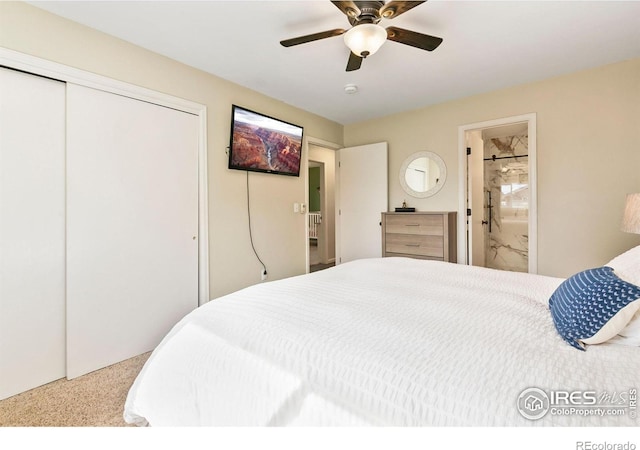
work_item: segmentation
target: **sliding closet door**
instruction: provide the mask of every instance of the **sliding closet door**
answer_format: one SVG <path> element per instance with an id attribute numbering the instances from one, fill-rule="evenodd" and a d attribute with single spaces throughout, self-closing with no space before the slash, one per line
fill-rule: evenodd
<path id="1" fill-rule="evenodd" d="M 65 373 L 65 302 L 64 295 L 65 271 L 65 194 L 64 190 L 65 122 L 65 83 L 0 68 L 0 400 L 63 377 Z"/>
<path id="2" fill-rule="evenodd" d="M 117 95 L 69 84 L 67 94 L 67 376 L 72 378 L 153 349 L 174 324 L 198 305 L 198 116 Z"/>

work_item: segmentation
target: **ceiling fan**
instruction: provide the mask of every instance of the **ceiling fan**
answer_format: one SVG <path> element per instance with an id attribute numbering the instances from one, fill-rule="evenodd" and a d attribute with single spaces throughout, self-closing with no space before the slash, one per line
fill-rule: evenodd
<path id="1" fill-rule="evenodd" d="M 346 71 L 358 70 L 361 66 L 363 59 L 375 53 L 387 39 L 393 41 L 428 51 L 434 51 L 444 39 L 396 27 L 384 28 L 378 24 L 383 19 L 392 19 L 427 1 L 395 1 L 386 2 L 382 1 L 331 1 L 335 6 L 346 15 L 352 27 L 348 30 L 340 29 L 335 29 L 280 41 L 284 47 L 289 47 L 335 36 L 344 35 L 345 42 L 351 51 L 347 64 Z"/>

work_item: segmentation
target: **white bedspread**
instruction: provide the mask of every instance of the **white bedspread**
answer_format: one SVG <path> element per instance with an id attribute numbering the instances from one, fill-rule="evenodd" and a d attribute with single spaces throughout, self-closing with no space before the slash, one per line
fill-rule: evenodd
<path id="1" fill-rule="evenodd" d="M 535 425 L 596 426 L 640 425 L 639 420 L 624 416 L 548 415 L 534 422 L 520 416 L 515 403 L 524 388 L 535 387 L 545 390 L 584 390 L 613 394 L 640 387 L 640 348 L 611 345 L 590 346 L 585 353 L 566 344 L 555 330 L 546 302 L 562 279 L 436 262 L 401 258 L 356 260 L 324 271 L 257 285 L 209 302 L 184 318 L 153 352 L 128 394 L 124 415 L 126 422 L 154 426 L 217 425 L 302 425 L 496 426 Z"/>

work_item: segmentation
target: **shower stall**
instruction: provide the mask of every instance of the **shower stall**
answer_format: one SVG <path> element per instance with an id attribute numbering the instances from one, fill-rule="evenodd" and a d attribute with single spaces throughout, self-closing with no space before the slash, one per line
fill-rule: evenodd
<path id="1" fill-rule="evenodd" d="M 484 263 L 485 267 L 513 271 L 528 272 L 528 256 L 529 238 L 528 234 L 529 216 L 529 187 L 528 140 L 526 134 L 510 136 L 485 138 L 484 143 L 483 174 L 484 184 L 484 194 L 483 205 Z"/>

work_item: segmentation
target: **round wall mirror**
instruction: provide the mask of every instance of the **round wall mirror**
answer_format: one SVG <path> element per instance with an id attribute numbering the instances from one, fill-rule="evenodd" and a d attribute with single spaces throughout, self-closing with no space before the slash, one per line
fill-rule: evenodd
<path id="1" fill-rule="evenodd" d="M 446 178 L 446 167 L 443 160 L 436 153 L 424 151 L 415 153 L 406 158 L 401 167 L 399 175 L 400 182 L 406 193 L 414 197 L 423 198 L 435 195 L 444 185 Z"/>

